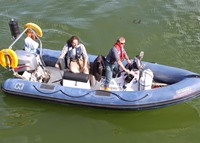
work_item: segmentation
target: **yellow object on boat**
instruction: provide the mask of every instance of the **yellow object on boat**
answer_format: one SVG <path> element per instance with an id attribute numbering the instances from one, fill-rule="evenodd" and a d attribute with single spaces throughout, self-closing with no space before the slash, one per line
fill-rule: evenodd
<path id="1" fill-rule="evenodd" d="M 16 68 L 18 64 L 18 58 L 16 52 L 11 49 L 4 49 L 0 51 L 0 65 L 4 67 L 5 68 L 7 67 L 12 68 Z"/>
<path id="2" fill-rule="evenodd" d="M 24 29 L 28 28 L 34 30 L 36 32 L 37 36 L 42 37 L 43 35 L 43 33 L 41 29 L 37 24 L 32 23 L 28 23 L 24 25 Z"/>

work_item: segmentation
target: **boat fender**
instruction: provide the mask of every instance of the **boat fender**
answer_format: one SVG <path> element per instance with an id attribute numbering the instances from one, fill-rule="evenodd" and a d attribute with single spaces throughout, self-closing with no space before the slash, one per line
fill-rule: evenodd
<path id="1" fill-rule="evenodd" d="M 63 79 L 76 81 L 83 82 L 87 82 L 89 79 L 89 75 L 88 74 L 80 73 L 74 73 L 67 71 L 65 71 L 63 75 Z"/>
<path id="2" fill-rule="evenodd" d="M 18 25 L 18 21 L 15 19 L 11 19 L 9 22 L 10 31 L 13 38 L 16 39 L 20 34 L 19 26 Z"/>
<path id="3" fill-rule="evenodd" d="M 18 58 L 16 53 L 11 49 L 4 49 L 0 51 L 0 64 L 5 68 L 7 67 L 12 68 L 16 68 L 18 64 Z"/>
<path id="4" fill-rule="evenodd" d="M 41 29 L 37 24 L 32 23 L 28 23 L 24 25 L 24 29 L 28 28 L 34 30 L 36 32 L 37 36 L 42 37 L 43 35 L 43 33 Z"/>

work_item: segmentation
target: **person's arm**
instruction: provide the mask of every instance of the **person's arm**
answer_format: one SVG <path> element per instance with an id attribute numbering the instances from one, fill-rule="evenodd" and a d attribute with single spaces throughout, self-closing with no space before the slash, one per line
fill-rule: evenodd
<path id="1" fill-rule="evenodd" d="M 126 69 L 121 61 L 122 60 L 118 60 L 117 62 L 118 64 L 122 69 L 124 71 L 129 74 L 130 74 L 130 70 Z"/>
<path id="2" fill-rule="evenodd" d="M 129 74 L 130 74 L 130 71 L 127 69 L 126 69 L 121 60 L 118 54 L 118 50 L 117 52 L 116 48 L 112 48 L 112 52 L 111 50 L 113 56 L 115 59 L 117 63 L 121 68 L 122 70 Z"/>
<path id="3" fill-rule="evenodd" d="M 56 68 L 59 68 L 59 61 L 64 58 L 66 54 L 68 51 L 68 47 L 65 45 L 62 50 L 60 55 L 55 65 Z"/>
<path id="4" fill-rule="evenodd" d="M 85 46 L 82 44 L 81 45 L 83 57 L 84 62 L 83 60 L 84 64 L 83 68 L 85 68 L 83 69 L 87 68 L 88 61 L 88 57 Z"/>
<path id="5" fill-rule="evenodd" d="M 84 61 L 84 68 L 83 66 L 84 70 L 87 69 L 87 65 L 88 61 L 86 58 Z"/>
<path id="6" fill-rule="evenodd" d="M 123 48 L 124 52 L 124 57 L 129 65 L 130 63 L 131 65 L 131 62 L 125 50 Z"/>

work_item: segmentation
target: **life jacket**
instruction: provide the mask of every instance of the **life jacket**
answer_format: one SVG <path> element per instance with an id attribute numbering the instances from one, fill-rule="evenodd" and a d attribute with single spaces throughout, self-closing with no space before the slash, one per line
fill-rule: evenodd
<path id="1" fill-rule="evenodd" d="M 68 46 L 69 48 L 68 49 L 68 53 L 65 55 L 67 56 L 71 59 L 69 60 L 79 60 L 77 59 L 81 58 L 82 54 L 81 46 L 79 44 L 79 47 L 75 48 L 75 53 L 73 53 L 74 48 L 72 46 Z"/>
<path id="2" fill-rule="evenodd" d="M 72 46 L 68 44 L 68 51 L 66 55 L 65 54 L 66 62 L 66 66 L 69 67 L 71 61 L 77 61 L 78 63 L 78 61 L 81 57 L 81 55 L 83 59 L 83 55 L 80 44 L 76 49 L 75 47 L 75 53 L 73 53 L 73 47 Z"/>
<path id="3" fill-rule="evenodd" d="M 124 50 L 118 42 L 117 41 L 114 45 L 115 48 L 117 49 L 118 53 L 119 56 L 121 61 L 125 58 L 124 54 Z"/>

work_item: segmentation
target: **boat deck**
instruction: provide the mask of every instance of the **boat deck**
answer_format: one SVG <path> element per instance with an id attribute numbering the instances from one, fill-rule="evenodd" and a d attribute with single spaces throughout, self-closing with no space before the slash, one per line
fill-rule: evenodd
<path id="1" fill-rule="evenodd" d="M 60 70 L 60 69 L 48 66 L 46 68 L 50 71 L 51 75 L 50 74 L 50 78 L 48 82 L 50 84 L 62 85 L 61 84 L 61 83 L 64 71 Z"/>

